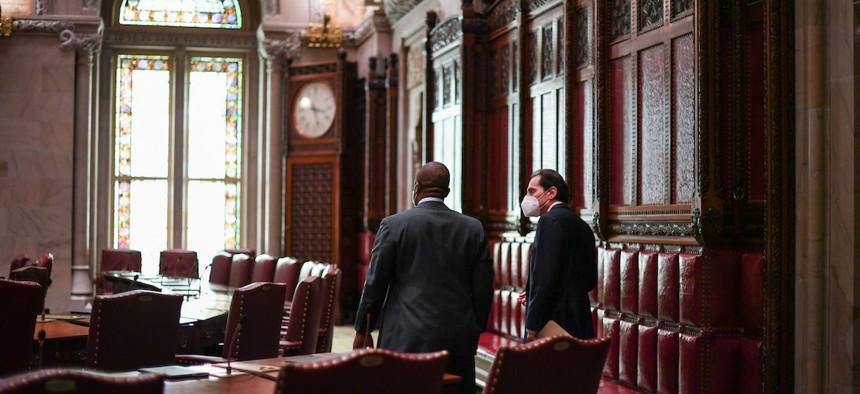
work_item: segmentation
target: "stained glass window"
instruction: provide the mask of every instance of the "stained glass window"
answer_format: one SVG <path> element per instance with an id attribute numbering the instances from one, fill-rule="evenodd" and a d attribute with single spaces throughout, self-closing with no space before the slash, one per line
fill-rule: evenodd
<path id="1" fill-rule="evenodd" d="M 242 114 L 243 64 L 241 58 L 230 58 L 193 56 L 177 62 L 171 56 L 129 55 L 122 54 L 117 56 L 114 149 L 114 184 L 113 247 L 141 250 L 143 257 L 143 270 L 146 275 L 158 273 L 158 253 L 170 247 L 196 250 L 203 265 L 220 250 L 240 246 L 240 226 L 242 151 Z M 175 115 L 184 118 L 184 129 L 176 131 L 185 137 L 179 139 L 171 134 L 174 120 L 171 91 L 178 97 L 188 97 L 183 113 Z M 171 243 L 171 226 L 183 229 L 183 245 Z M 170 74 L 177 72 L 186 75 L 186 86 L 175 86 Z M 175 157 L 184 157 L 184 161 L 178 164 Z M 182 215 L 171 215 L 180 210 Z"/>
<path id="2" fill-rule="evenodd" d="M 240 29 L 242 28 L 242 17 L 241 8 L 238 0 L 123 0 L 120 10 L 119 23 L 125 25 L 164 26 Z"/>

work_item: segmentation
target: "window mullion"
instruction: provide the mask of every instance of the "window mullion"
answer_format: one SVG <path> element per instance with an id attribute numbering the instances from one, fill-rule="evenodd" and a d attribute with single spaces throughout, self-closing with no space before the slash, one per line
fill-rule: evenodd
<path id="1" fill-rule="evenodd" d="M 183 248 L 186 242 L 185 235 L 185 194 L 187 185 L 185 159 L 187 151 L 186 144 L 187 139 L 186 126 L 186 100 L 187 94 L 186 87 L 187 69 L 186 51 L 184 47 L 178 47 L 175 52 L 176 57 L 172 100 L 174 108 L 173 125 L 172 163 L 171 191 L 171 210 L 170 231 L 171 237 L 169 245 L 174 248 Z"/>

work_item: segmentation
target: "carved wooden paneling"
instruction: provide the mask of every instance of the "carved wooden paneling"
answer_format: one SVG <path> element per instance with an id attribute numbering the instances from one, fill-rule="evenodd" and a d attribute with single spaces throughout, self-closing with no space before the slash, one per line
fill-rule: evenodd
<path id="1" fill-rule="evenodd" d="M 640 0 L 638 11 L 639 11 L 639 19 L 638 17 L 640 31 L 647 31 L 659 27 L 663 25 L 663 0 Z"/>
<path id="2" fill-rule="evenodd" d="M 541 39 L 541 79 L 547 79 L 553 77 L 554 40 L 553 37 L 553 28 L 552 24 L 546 24 L 541 29 L 542 38 Z"/>
<path id="3" fill-rule="evenodd" d="M 629 36 L 630 32 L 630 0 L 610 0 L 609 7 L 610 17 L 609 26 L 609 37 L 610 41 L 615 41 Z"/>
<path id="4" fill-rule="evenodd" d="M 626 205 L 634 204 L 635 198 L 636 159 L 635 150 L 636 142 L 633 125 L 633 86 L 630 57 L 625 57 L 611 62 L 609 66 L 611 99 L 609 111 L 610 133 L 610 176 L 613 181 L 611 185 L 610 200 L 611 204 Z"/>
<path id="5" fill-rule="evenodd" d="M 511 52 L 509 44 L 503 45 L 498 53 L 499 57 L 495 67 L 500 70 L 497 92 L 502 96 L 506 96 L 510 93 L 511 79 Z"/>
<path id="6" fill-rule="evenodd" d="M 576 9 L 574 17 L 575 23 L 576 23 L 574 29 L 576 46 L 574 58 L 576 67 L 586 67 L 590 62 L 590 51 L 591 47 L 589 15 L 589 7 L 584 6 Z"/>
<path id="7" fill-rule="evenodd" d="M 685 16 L 691 12 L 693 8 L 693 0 L 672 0 L 672 13 L 673 19 Z"/>
<path id="8" fill-rule="evenodd" d="M 527 78 L 527 82 L 530 84 L 537 82 L 538 70 L 539 47 L 537 40 L 537 34 L 534 30 L 527 33 L 526 40 L 527 44 L 524 50 L 528 50 Z"/>
<path id="9" fill-rule="evenodd" d="M 511 70 L 511 88 L 513 92 L 517 92 L 519 83 L 518 77 L 519 73 L 520 65 L 519 47 L 517 41 L 511 41 L 511 57 L 512 61 Z"/>
<path id="10" fill-rule="evenodd" d="M 564 71 L 565 65 L 564 58 L 565 60 L 565 54 L 564 21 L 563 17 L 556 20 L 556 27 L 555 31 L 556 39 L 556 57 L 555 55 L 556 63 L 556 73 L 561 75 Z"/>
<path id="11" fill-rule="evenodd" d="M 747 56 L 749 67 L 749 73 L 744 85 L 748 91 L 749 96 L 746 117 L 748 121 L 748 141 L 738 141 L 740 151 L 745 154 L 739 156 L 741 160 L 745 160 L 748 170 L 737 179 L 736 184 L 737 193 L 740 198 L 744 198 L 747 191 L 749 201 L 763 201 L 765 197 L 765 178 L 764 178 L 766 163 L 765 152 L 765 86 L 765 70 L 763 66 L 765 59 L 765 33 L 762 25 L 754 25 L 747 30 Z"/>
<path id="12" fill-rule="evenodd" d="M 672 67 L 673 87 L 673 96 L 674 162 L 672 168 L 674 172 L 674 189 L 673 202 L 680 203 L 688 203 L 692 201 L 695 183 L 695 139 L 696 121 L 695 116 L 697 103 L 695 101 L 695 58 L 694 43 L 692 33 L 673 40 L 673 58 Z"/>
<path id="13" fill-rule="evenodd" d="M 291 163 L 291 168 L 288 189 L 290 197 L 288 210 L 289 220 L 289 247 L 287 254 L 300 260 L 315 260 L 327 262 L 332 261 L 333 253 L 333 224 L 336 177 L 333 158 L 327 162 L 307 163 Z"/>
<path id="14" fill-rule="evenodd" d="M 640 180 L 641 204 L 669 204 L 670 134 L 667 127 L 666 114 L 667 105 L 666 100 L 667 77 L 664 72 L 665 47 L 658 45 L 639 52 L 639 75 L 640 125 L 641 173 Z"/>

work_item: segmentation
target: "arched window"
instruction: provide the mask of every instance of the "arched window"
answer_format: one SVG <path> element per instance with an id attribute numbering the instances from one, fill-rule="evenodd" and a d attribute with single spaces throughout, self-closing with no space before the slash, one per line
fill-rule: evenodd
<path id="1" fill-rule="evenodd" d="M 233 40 L 213 40 L 222 46 L 202 45 L 197 30 L 225 27 L 238 30 L 242 25 L 240 2 L 228 0 L 122 0 L 114 15 L 117 37 L 134 28 L 134 37 L 141 36 L 140 43 L 124 41 L 112 46 L 109 33 L 106 59 L 110 61 L 112 78 L 110 183 L 111 187 L 110 247 L 136 249 L 143 253 L 143 274 L 157 274 L 159 251 L 171 248 L 182 248 L 196 251 L 203 268 L 220 249 L 242 247 L 242 212 L 244 160 L 248 75 L 254 51 L 247 47 L 253 36 L 247 27 L 242 33 L 215 29 L 212 34 L 241 38 Z M 152 37 L 163 36 L 168 31 L 171 37 L 154 43 Z M 222 45 L 239 41 L 239 48 Z M 128 24 L 145 25 L 124 27 Z"/>

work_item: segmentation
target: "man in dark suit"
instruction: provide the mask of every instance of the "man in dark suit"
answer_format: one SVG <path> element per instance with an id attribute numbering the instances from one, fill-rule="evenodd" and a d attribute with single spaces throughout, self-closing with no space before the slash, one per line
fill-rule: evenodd
<path id="1" fill-rule="evenodd" d="M 364 334 L 374 328 L 378 319 L 383 316 L 379 336 L 379 347 L 396 351 L 414 353 L 447 350 L 449 355 L 447 372 L 461 376 L 460 393 L 475 393 L 475 371 L 474 358 L 479 336 L 486 326 L 492 299 L 493 269 L 486 236 L 479 221 L 449 209 L 443 202 L 449 191 L 449 171 L 442 163 L 430 162 L 423 166 L 417 174 L 413 189 L 413 201 L 415 208 L 386 218 L 381 222 L 372 251 L 372 256 L 356 318 L 354 348 L 373 346 L 372 336 Z"/>
<path id="2" fill-rule="evenodd" d="M 568 208 L 569 190 L 562 176 L 554 170 L 543 169 L 535 172 L 528 185 L 527 194 L 521 203 L 525 216 L 539 217 L 531 255 L 529 280 L 526 295 L 520 296 L 526 299 L 526 327 L 529 341 L 552 319 L 575 338 L 594 338 L 594 333 L 588 293 L 596 284 L 595 240 L 592 230 L 580 217 Z"/>

